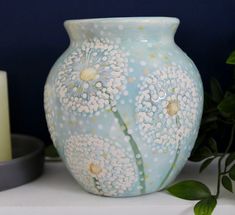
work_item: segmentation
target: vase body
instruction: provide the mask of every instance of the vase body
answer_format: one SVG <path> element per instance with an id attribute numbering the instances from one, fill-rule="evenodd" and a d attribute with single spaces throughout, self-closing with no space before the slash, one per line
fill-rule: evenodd
<path id="1" fill-rule="evenodd" d="M 62 159 L 73 176 L 83 188 L 89 192 L 100 195 L 118 197 L 134 196 L 149 193 L 163 189 L 174 180 L 186 162 L 196 140 L 201 118 L 203 103 L 203 90 L 200 76 L 196 67 L 186 54 L 174 43 L 174 35 L 179 23 L 178 19 L 174 18 L 154 17 L 152 18 L 115 18 L 65 21 L 65 25 L 71 40 L 69 47 L 54 65 L 48 77 L 45 87 L 44 100 L 47 122 L 52 139 Z"/>

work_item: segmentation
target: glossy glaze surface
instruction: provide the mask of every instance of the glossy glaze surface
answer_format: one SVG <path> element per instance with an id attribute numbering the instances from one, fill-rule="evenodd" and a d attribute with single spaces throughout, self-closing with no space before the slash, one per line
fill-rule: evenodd
<path id="1" fill-rule="evenodd" d="M 142 18 L 119 18 L 76 20 L 65 21 L 65 25 L 71 40 L 70 46 L 54 65 L 48 78 L 45 88 L 45 107 L 48 126 L 54 143 L 69 170 L 82 187 L 89 192 L 101 195 L 119 197 L 141 195 L 162 189 L 172 181 L 182 168 L 190 154 L 192 148 L 196 139 L 201 118 L 203 101 L 203 91 L 200 76 L 196 67 L 183 51 L 174 42 L 174 35 L 179 23 L 177 18 L 157 17 L 152 18 L 144 17 Z"/>

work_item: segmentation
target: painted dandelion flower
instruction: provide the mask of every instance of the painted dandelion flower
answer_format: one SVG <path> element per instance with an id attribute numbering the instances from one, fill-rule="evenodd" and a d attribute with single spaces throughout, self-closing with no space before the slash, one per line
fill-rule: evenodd
<path id="1" fill-rule="evenodd" d="M 195 85 L 191 79 L 183 69 L 179 66 L 171 65 L 163 68 L 148 76 L 140 87 L 140 90 L 136 100 L 137 123 L 141 134 L 147 143 L 151 145 L 153 149 L 169 149 L 169 147 L 178 147 L 179 142 L 188 135 L 193 128 L 197 117 L 197 111 L 199 103 L 199 96 Z"/>
<path id="2" fill-rule="evenodd" d="M 120 196 L 126 192 L 131 190 L 133 185 L 138 179 L 136 167 L 133 165 L 134 161 L 127 155 L 129 154 L 116 143 L 109 144 L 113 141 L 94 135 L 80 135 L 78 136 L 71 136 L 67 141 L 65 145 L 65 152 L 66 162 L 74 177 L 84 188 L 90 192 L 97 194 L 108 196 Z"/>
<path id="3" fill-rule="evenodd" d="M 60 69 L 56 81 L 56 91 L 62 105 L 70 111 L 77 113 L 93 114 L 106 109 L 110 109 L 115 104 L 115 100 L 119 99 L 121 93 L 125 90 L 127 81 L 128 63 L 127 54 L 118 46 L 120 45 L 106 38 L 99 39 L 94 37 L 94 39 L 85 41 L 82 45 L 74 50 L 64 61 L 64 65 Z"/>
<path id="4" fill-rule="evenodd" d="M 51 86 L 47 84 L 45 87 L 44 92 L 44 103 L 45 113 L 47 121 L 48 129 L 50 133 L 51 137 L 52 140 L 54 144 L 56 143 L 56 139 L 55 124 L 54 120 L 55 116 L 55 114 L 52 107 L 53 107 L 53 102 L 51 98 L 53 94 L 53 90 Z"/>

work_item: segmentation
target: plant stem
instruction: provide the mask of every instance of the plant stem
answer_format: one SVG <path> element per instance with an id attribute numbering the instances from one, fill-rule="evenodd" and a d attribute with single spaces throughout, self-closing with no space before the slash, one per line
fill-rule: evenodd
<path id="1" fill-rule="evenodd" d="M 224 156 L 225 157 L 229 151 L 233 143 L 234 135 L 235 128 L 235 124 L 233 124 L 230 137 L 229 143 L 225 151 Z M 226 166 L 225 165 L 224 172 L 228 171 L 227 170 Z"/>
<path id="2" fill-rule="evenodd" d="M 222 174 L 220 175 L 225 175 L 229 173 L 229 171 L 225 171 L 220 173 Z"/>
<path id="3" fill-rule="evenodd" d="M 228 152 L 230 149 L 232 145 L 234 136 L 235 124 L 234 124 L 231 130 L 231 134 L 230 138 L 229 143 L 226 149 L 223 157 L 225 157 Z"/>
<path id="4" fill-rule="evenodd" d="M 225 168 L 224 172 L 221 171 L 222 167 L 222 161 L 225 157 L 229 151 L 232 145 L 234 136 L 235 124 L 232 127 L 231 132 L 230 139 L 227 147 L 225 151 L 221 157 L 219 158 L 218 165 L 218 174 L 217 187 L 217 191 L 215 196 L 217 199 L 220 193 L 221 177 L 225 172 L 226 174 L 226 165 Z"/>
<path id="5" fill-rule="evenodd" d="M 220 118 L 218 118 L 218 121 L 228 125 L 231 125 L 235 122 L 230 121 L 226 121 Z"/>
<path id="6" fill-rule="evenodd" d="M 215 197 L 218 198 L 220 191 L 220 186 L 221 182 L 220 184 L 221 178 L 221 165 L 223 156 L 222 155 L 219 159 L 218 164 L 218 171 L 217 186 L 217 191 Z"/>
<path id="7" fill-rule="evenodd" d="M 129 142 L 131 147 L 133 151 L 137 166 L 139 175 L 139 181 L 141 188 L 141 193 L 144 194 L 145 192 L 146 187 L 145 184 L 145 178 L 144 165 L 143 161 L 142 156 L 138 147 L 136 143 L 131 134 L 128 133 L 128 129 L 118 110 L 114 111 L 113 112 L 114 116 L 116 117 L 121 128 L 125 135 L 125 136 L 129 138 Z"/>
<path id="8" fill-rule="evenodd" d="M 219 112 L 217 108 L 217 107 L 209 109 L 205 111 L 204 110 L 204 114 L 208 114 L 209 112 L 209 114 L 215 112 Z"/>

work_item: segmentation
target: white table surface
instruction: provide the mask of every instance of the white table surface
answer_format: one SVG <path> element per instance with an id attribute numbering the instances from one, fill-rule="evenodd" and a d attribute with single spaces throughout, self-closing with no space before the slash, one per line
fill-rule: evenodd
<path id="1" fill-rule="evenodd" d="M 174 197 L 164 192 L 160 192 L 138 197 L 126 198 L 112 198 L 96 196 L 85 192 L 81 189 L 67 171 L 61 162 L 47 163 L 46 162 L 44 175 L 37 180 L 23 186 L 9 190 L 0 192 L 0 215 L 76 215 L 88 215 L 92 214 L 113 215 L 141 215 L 145 214 L 148 215 L 166 215 L 192 215 L 195 202 L 182 200 Z M 188 179 L 198 179 L 204 182 L 215 191 L 216 179 L 216 171 L 214 163 L 203 173 L 199 175 L 198 172 L 199 165 L 194 163 L 187 163 L 187 164 L 177 180 Z M 214 214 L 235 215 L 235 195 L 228 192 L 222 188 L 221 195 L 216 208 Z"/>

